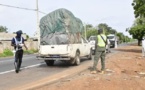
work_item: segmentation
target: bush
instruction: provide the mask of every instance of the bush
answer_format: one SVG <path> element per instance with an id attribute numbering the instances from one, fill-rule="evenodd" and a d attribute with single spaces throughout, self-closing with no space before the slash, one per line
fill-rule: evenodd
<path id="1" fill-rule="evenodd" d="M 13 56 L 13 52 L 11 50 L 7 49 L 6 48 L 3 52 L 3 53 L 0 54 L 0 58 L 1 57 Z M 30 50 L 26 50 L 25 49 L 24 54 L 30 54 L 37 53 L 39 51 L 37 50 L 34 49 Z"/>
<path id="2" fill-rule="evenodd" d="M 6 55 L 5 55 L 2 53 L 1 52 L 0 57 L 6 57 Z"/>
<path id="3" fill-rule="evenodd" d="M 39 50 L 32 49 L 30 50 L 25 50 L 24 53 L 27 54 L 31 54 L 39 52 L 37 51 Z"/>
<path id="4" fill-rule="evenodd" d="M 6 48 L 3 52 L 3 53 L 0 54 L 0 57 L 13 56 L 13 52 L 11 50 L 7 49 Z"/>

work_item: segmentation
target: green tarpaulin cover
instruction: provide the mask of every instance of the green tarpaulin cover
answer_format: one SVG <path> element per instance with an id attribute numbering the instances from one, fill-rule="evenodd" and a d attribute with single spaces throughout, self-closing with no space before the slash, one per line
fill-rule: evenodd
<path id="1" fill-rule="evenodd" d="M 84 29 L 82 21 L 74 16 L 71 12 L 65 9 L 60 9 L 56 10 L 52 12 L 41 18 L 40 23 L 40 40 L 41 44 L 45 45 L 60 44 L 65 43 L 63 44 L 70 43 L 75 43 L 79 42 L 80 36 L 83 31 L 84 33 Z"/>

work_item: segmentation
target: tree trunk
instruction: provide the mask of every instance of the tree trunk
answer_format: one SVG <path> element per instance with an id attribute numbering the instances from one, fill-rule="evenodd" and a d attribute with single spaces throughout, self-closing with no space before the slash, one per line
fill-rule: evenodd
<path id="1" fill-rule="evenodd" d="M 138 46 L 141 46 L 141 41 L 143 40 L 139 39 L 138 40 Z"/>

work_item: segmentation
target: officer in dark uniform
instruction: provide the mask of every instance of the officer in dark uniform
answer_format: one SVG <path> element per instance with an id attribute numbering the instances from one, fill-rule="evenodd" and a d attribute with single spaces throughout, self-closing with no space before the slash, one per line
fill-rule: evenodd
<path id="1" fill-rule="evenodd" d="M 11 42 L 11 46 L 14 46 L 15 52 L 16 50 L 15 57 L 15 62 L 17 62 L 18 57 L 20 61 L 19 68 L 21 67 L 22 59 L 23 55 L 23 51 L 22 46 L 18 45 L 20 44 L 24 45 L 24 46 L 26 49 L 27 51 L 27 48 L 24 42 L 24 38 L 20 35 L 22 35 L 22 31 L 20 30 L 16 32 L 16 37 L 13 38 Z M 16 72 L 17 72 L 17 71 L 16 70 Z"/>

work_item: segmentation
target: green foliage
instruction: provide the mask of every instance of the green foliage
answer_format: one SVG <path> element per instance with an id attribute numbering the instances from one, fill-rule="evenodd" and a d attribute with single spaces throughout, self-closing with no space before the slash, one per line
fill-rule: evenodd
<path id="1" fill-rule="evenodd" d="M 114 29 L 113 28 L 108 26 L 108 25 L 104 23 L 100 23 L 97 27 L 97 29 L 103 29 L 105 34 L 107 35 L 110 34 L 116 34 L 118 36 L 120 44 L 121 43 L 126 42 L 130 42 L 131 41 L 131 37 L 130 39 L 129 37 L 124 35 L 123 33 L 119 32 L 119 33 Z M 92 26 L 94 25 L 89 24 L 87 25 L 86 26 L 87 31 L 86 29 L 87 36 L 87 40 L 90 36 L 96 36 L 98 33 L 96 29 L 94 29 L 96 28 Z M 85 34 L 86 33 L 82 34 L 85 35 Z"/>
<path id="2" fill-rule="evenodd" d="M 13 52 L 11 50 L 7 49 L 5 49 L 3 53 L 0 54 L 0 57 L 13 56 Z"/>
<path id="3" fill-rule="evenodd" d="M 6 27 L 2 26 L 0 26 L 0 32 L 8 32 Z"/>
<path id="4" fill-rule="evenodd" d="M 107 35 L 110 34 L 114 34 L 118 32 L 114 29 L 113 29 L 106 24 L 104 23 L 102 23 L 98 25 L 97 28 L 99 29 L 103 29 L 105 34 Z"/>
<path id="5" fill-rule="evenodd" d="M 139 17 L 145 17 L 145 0 L 133 0 L 133 1 L 132 5 L 135 11 L 134 12 L 136 18 Z"/>
<path id="6" fill-rule="evenodd" d="M 129 37 L 124 35 L 124 34 L 120 32 L 116 34 L 119 38 L 119 42 L 121 43 L 126 42 L 130 42 L 131 41 L 131 37 L 130 39 Z"/>
<path id="7" fill-rule="evenodd" d="M 87 24 L 86 27 L 87 29 L 92 28 L 93 28 L 93 25 L 89 24 Z"/>
<path id="8" fill-rule="evenodd" d="M 137 39 L 138 41 L 138 45 L 141 45 L 141 41 L 142 39 L 145 35 L 145 25 L 135 25 L 137 26 L 133 26 L 129 31 L 130 35 L 132 35 L 134 39 Z"/>
<path id="9" fill-rule="evenodd" d="M 131 38 L 130 38 L 127 36 L 124 37 L 124 42 L 131 42 Z"/>
<path id="10" fill-rule="evenodd" d="M 98 33 L 96 29 L 90 29 L 92 30 L 87 30 L 87 39 L 91 36 L 96 36 Z"/>
<path id="11" fill-rule="evenodd" d="M 124 42 L 124 37 L 125 37 L 123 33 L 120 32 L 116 34 L 119 38 L 120 43 Z"/>
<path id="12" fill-rule="evenodd" d="M 1 57 L 13 56 L 13 52 L 11 50 L 7 49 L 5 49 L 3 53 L 0 54 L 0 58 Z M 30 50 L 28 50 L 24 51 L 24 54 L 31 54 L 39 52 L 37 51 L 39 50 L 32 49 Z"/>
<path id="13" fill-rule="evenodd" d="M 37 51 L 39 50 L 32 49 L 30 50 L 25 50 L 24 53 L 27 54 L 31 54 L 39 52 Z"/>
<path id="14" fill-rule="evenodd" d="M 136 18 L 136 20 L 134 22 L 133 26 L 141 25 L 145 24 L 145 18 Z"/>
<path id="15" fill-rule="evenodd" d="M 129 31 L 130 35 L 132 35 L 134 39 L 142 40 L 142 39 L 145 34 L 145 25 L 139 25 L 132 27 Z"/>
<path id="16" fill-rule="evenodd" d="M 29 35 L 26 35 L 26 39 L 29 39 Z"/>
<path id="17" fill-rule="evenodd" d="M 134 21 L 134 26 L 130 28 L 132 29 L 129 30 L 130 35 L 132 35 L 134 39 L 138 39 L 138 45 L 142 44 L 141 43 L 141 41 L 143 37 L 145 34 L 145 0 L 133 0 L 132 7 L 133 5 L 135 17 L 137 18 L 135 22 Z"/>
<path id="18" fill-rule="evenodd" d="M 130 39 L 130 42 L 135 42 L 137 40 L 135 39 Z"/>
<path id="19" fill-rule="evenodd" d="M 100 23 L 97 27 L 97 29 L 103 29 L 105 34 L 107 35 L 110 34 L 114 34 L 118 32 L 114 29 L 113 29 L 110 27 L 105 23 Z M 91 36 L 97 35 L 98 34 L 96 29 L 94 29 L 96 28 L 92 26 L 94 25 L 88 24 L 86 26 L 87 34 L 87 38 L 89 38 Z"/>

